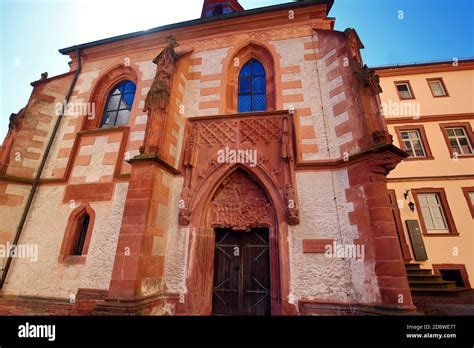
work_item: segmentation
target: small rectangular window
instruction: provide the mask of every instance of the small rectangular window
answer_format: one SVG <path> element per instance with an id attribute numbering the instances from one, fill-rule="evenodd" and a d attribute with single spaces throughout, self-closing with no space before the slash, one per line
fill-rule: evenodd
<path id="1" fill-rule="evenodd" d="M 433 97 L 441 97 L 448 96 L 446 89 L 442 80 L 440 79 L 428 79 L 428 84 L 433 95 Z"/>
<path id="2" fill-rule="evenodd" d="M 451 146 L 453 154 L 462 155 L 468 155 L 473 153 L 472 146 L 467 136 L 466 131 L 464 127 L 455 127 L 451 128 L 445 128 L 446 133 L 448 137 L 450 146 Z"/>
<path id="3" fill-rule="evenodd" d="M 426 227 L 427 233 L 449 233 L 448 225 L 446 219 L 442 204 L 441 199 L 438 193 L 422 193 L 418 195 L 420 207 L 424 222 Z"/>
<path id="4" fill-rule="evenodd" d="M 395 83 L 397 90 L 398 94 L 401 100 L 402 99 L 414 99 L 413 95 L 409 82 L 397 82 Z"/>

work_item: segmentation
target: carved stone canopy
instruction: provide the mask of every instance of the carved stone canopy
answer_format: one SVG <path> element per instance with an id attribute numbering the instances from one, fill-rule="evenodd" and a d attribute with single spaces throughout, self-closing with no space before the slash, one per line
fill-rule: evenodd
<path id="1" fill-rule="evenodd" d="M 242 222 L 236 215 L 245 216 L 251 211 L 260 212 L 259 208 L 267 206 L 266 191 L 280 196 L 276 204 L 281 204 L 278 212 L 285 211 L 288 224 L 295 225 L 299 223 L 298 197 L 293 168 L 293 151 L 291 139 L 293 129 L 290 121 L 291 115 L 283 111 L 267 114 L 225 116 L 221 118 L 211 117 L 189 121 L 186 133 L 186 144 L 183 163 L 184 171 L 184 182 L 180 201 L 179 222 L 180 226 L 188 226 L 192 221 L 197 221 L 203 213 L 204 205 L 198 198 L 201 192 L 214 192 L 210 184 L 219 180 L 220 176 L 232 169 L 235 164 L 239 164 L 240 168 L 235 170 L 243 172 L 249 178 L 259 178 L 258 182 L 254 181 L 252 192 L 262 192 L 262 194 L 252 195 L 248 197 L 263 197 L 254 202 L 244 194 L 239 199 L 247 205 L 236 205 L 228 206 L 230 199 L 222 200 L 222 209 L 213 210 L 217 219 L 207 222 L 218 224 L 214 227 L 249 228 L 249 223 Z M 261 212 L 259 219 L 249 219 L 263 223 L 270 223 L 264 217 L 269 215 Z M 235 187 L 240 196 L 243 188 L 250 188 L 246 183 Z M 223 181 L 227 183 L 235 181 L 228 178 Z M 211 204 L 215 208 L 218 199 Z M 264 178 L 265 183 L 259 181 Z M 229 212 L 229 217 L 224 213 Z M 265 185 L 263 189 L 260 185 Z"/>

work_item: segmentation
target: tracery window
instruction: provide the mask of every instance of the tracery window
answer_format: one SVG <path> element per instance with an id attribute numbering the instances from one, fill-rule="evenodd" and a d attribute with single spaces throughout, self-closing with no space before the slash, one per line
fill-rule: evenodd
<path id="1" fill-rule="evenodd" d="M 70 264 L 84 263 L 87 255 L 92 234 L 95 218 L 95 213 L 89 204 L 84 204 L 74 209 L 71 213 L 69 217 L 61 247 L 58 261 L 62 263 L 72 263 Z"/>

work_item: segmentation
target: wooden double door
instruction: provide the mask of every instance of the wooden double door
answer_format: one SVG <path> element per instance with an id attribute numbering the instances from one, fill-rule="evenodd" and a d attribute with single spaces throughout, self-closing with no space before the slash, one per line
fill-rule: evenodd
<path id="1" fill-rule="evenodd" d="M 262 316 L 271 314 L 270 267 L 269 232 L 268 228 L 260 228 L 245 232 L 235 232 L 229 229 L 216 229 L 214 265 L 214 275 L 212 309 L 213 315 L 232 315 L 236 316 L 245 315 Z"/>

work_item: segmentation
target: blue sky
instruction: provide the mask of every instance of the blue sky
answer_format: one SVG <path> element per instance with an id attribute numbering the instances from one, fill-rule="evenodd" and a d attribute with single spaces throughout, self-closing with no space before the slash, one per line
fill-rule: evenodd
<path id="1" fill-rule="evenodd" d="M 90 41 L 192 19 L 199 17 L 203 0 L 181 0 L 177 1 L 155 0 L 70 0 L 37 0 L 33 1 L 15 0 L 0 0 L 0 143 L 7 132 L 9 115 L 13 112 L 18 112 L 27 102 L 31 92 L 30 82 L 38 79 L 41 73 L 47 71 L 50 77 L 68 71 L 68 58 L 58 53 L 58 49 Z M 456 58 L 474 57 L 474 1 L 470 0 L 336 0 L 330 15 L 336 18 L 336 30 L 343 30 L 348 27 L 355 27 L 366 48 L 363 52 L 364 61 L 370 66 L 439 60 L 449 60 Z M 240 0 L 246 9 L 288 2 L 288 0 Z"/>

